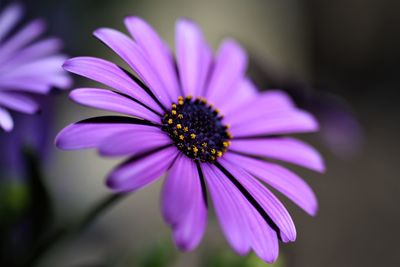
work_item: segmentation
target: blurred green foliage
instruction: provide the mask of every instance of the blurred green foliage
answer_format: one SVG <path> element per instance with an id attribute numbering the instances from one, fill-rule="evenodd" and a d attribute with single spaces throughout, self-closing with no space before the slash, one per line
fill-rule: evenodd
<path id="1" fill-rule="evenodd" d="M 4 225 L 13 222 L 22 215 L 27 208 L 29 203 L 29 189 L 27 185 L 22 182 L 13 181 L 11 182 L 4 182 L 0 184 L 0 224 Z"/>
<path id="2" fill-rule="evenodd" d="M 144 253 L 144 254 L 139 257 L 138 262 L 138 266 L 143 267 L 166 267 L 171 265 L 175 259 L 177 255 L 176 250 L 171 244 L 172 244 L 170 240 L 164 240 L 157 243 L 153 246 L 148 248 Z"/>

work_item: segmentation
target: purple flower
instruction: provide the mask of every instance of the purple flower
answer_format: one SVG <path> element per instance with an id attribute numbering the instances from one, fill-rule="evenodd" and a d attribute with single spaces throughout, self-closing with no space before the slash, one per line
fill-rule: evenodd
<path id="1" fill-rule="evenodd" d="M 318 152 L 308 145 L 296 139 L 279 135 L 317 131 L 318 126 L 313 116 L 296 108 L 291 100 L 285 93 L 276 90 L 260 93 L 246 76 L 247 56 L 244 50 L 234 41 L 230 39 L 223 41 L 215 57 L 197 25 L 186 19 L 179 20 L 176 25 L 176 61 L 168 48 L 153 29 L 140 18 L 129 17 L 124 21 L 134 40 L 116 30 L 103 28 L 95 31 L 94 35 L 119 55 L 133 70 L 134 74 L 106 60 L 90 57 L 79 57 L 68 60 L 63 66 L 66 70 L 99 82 L 114 89 L 82 88 L 73 91 L 69 97 L 80 104 L 127 115 L 90 118 L 68 126 L 60 132 L 56 139 L 56 146 L 66 150 L 97 148 L 100 154 L 106 156 L 130 156 L 110 173 L 106 182 L 111 189 L 120 192 L 133 192 L 155 181 L 167 171 L 167 175 L 162 194 L 162 213 L 166 223 L 172 227 L 174 240 L 181 250 L 192 250 L 197 246 L 203 235 L 207 219 L 207 191 L 210 193 L 222 230 L 233 249 L 242 256 L 252 250 L 266 262 L 272 262 L 278 257 L 278 239 L 287 242 L 296 240 L 296 230 L 288 211 L 263 183 L 266 183 L 282 193 L 312 216 L 317 212 L 317 200 L 311 188 L 297 175 L 276 163 L 266 162 L 267 158 L 285 161 L 320 172 L 324 172 L 324 164 Z"/>
<path id="2" fill-rule="evenodd" d="M 65 88 L 70 87 L 71 80 L 62 69 L 61 66 L 65 60 L 64 56 L 57 54 L 62 43 L 57 39 L 51 38 L 40 40 L 36 39 L 45 31 L 45 26 L 43 22 L 39 20 L 32 21 L 11 36 L 10 33 L 19 21 L 22 15 L 22 7 L 17 4 L 13 4 L 4 9 L 0 15 L 0 127 L 7 131 L 12 131 L 14 124 L 13 119 L 7 109 L 29 114 L 36 113 L 39 109 L 39 105 L 28 93 L 47 94 L 52 87 Z"/>

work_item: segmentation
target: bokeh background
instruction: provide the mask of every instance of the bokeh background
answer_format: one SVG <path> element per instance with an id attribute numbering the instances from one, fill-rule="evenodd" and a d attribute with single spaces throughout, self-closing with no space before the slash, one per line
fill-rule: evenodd
<path id="1" fill-rule="evenodd" d="M 293 95 L 298 104 L 319 114 L 321 120 L 328 120 L 323 134 L 303 136 L 323 153 L 327 164 L 327 173 L 322 175 L 298 168 L 293 168 L 312 185 L 319 199 L 320 211 L 313 219 L 286 200 L 298 230 L 298 240 L 293 244 L 281 246 L 282 257 L 276 266 L 317 267 L 339 267 L 399 266 L 400 208 L 399 143 L 400 121 L 399 89 L 400 35 L 400 2 L 395 0 L 346 0 L 329 1 L 307 0 L 217 0 L 167 0 L 163 1 L 147 0 L 27 0 L 21 2 L 26 6 L 27 18 L 42 17 L 48 22 L 48 34 L 60 37 L 65 43 L 64 52 L 71 56 L 89 55 L 103 57 L 120 63 L 114 54 L 90 35 L 96 28 L 105 26 L 123 30 L 123 17 L 131 14 L 141 16 L 154 26 L 172 48 L 174 43 L 174 21 L 183 16 L 196 20 L 215 49 L 224 37 L 233 37 L 243 44 L 251 56 L 250 74 L 262 89 L 281 87 Z M 96 223 L 72 241 L 65 242 L 53 249 L 40 264 L 46 266 L 137 266 L 148 257 L 167 257 L 172 254 L 171 266 L 224 266 L 211 260 L 220 255 L 234 259 L 214 217 L 210 215 L 207 232 L 200 247 L 192 253 L 180 253 L 171 244 L 169 228 L 163 224 L 159 208 L 159 192 L 163 181 L 160 181 L 128 197 L 104 214 Z M 68 100 L 68 93 L 53 94 L 52 120 L 54 127 L 48 134 L 50 142 L 45 165 L 45 184 L 49 189 L 56 220 L 60 222 L 74 220 L 109 192 L 104 185 L 104 176 L 119 160 L 102 159 L 93 151 L 65 152 L 55 149 L 51 144 L 56 132 L 69 123 L 104 113 L 79 106 Z M 89 81 L 75 77 L 75 86 L 89 85 Z M 12 1 L 0 0 L 1 7 Z M 259 266 L 256 260 L 252 266 Z"/>

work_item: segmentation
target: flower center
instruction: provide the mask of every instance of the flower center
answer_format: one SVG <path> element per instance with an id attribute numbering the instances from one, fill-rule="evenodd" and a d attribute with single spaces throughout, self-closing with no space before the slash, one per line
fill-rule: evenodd
<path id="1" fill-rule="evenodd" d="M 168 133 L 170 137 L 181 151 L 190 158 L 204 162 L 214 162 L 217 157 L 221 157 L 230 144 L 231 135 L 228 130 L 228 126 L 222 124 L 222 118 L 217 109 L 213 109 L 212 105 L 207 104 L 206 100 L 201 98 L 193 99 L 189 96 L 184 99 L 183 97 L 178 97 L 178 104 L 172 104 L 172 109 L 165 113 L 162 119 L 162 130 Z"/>

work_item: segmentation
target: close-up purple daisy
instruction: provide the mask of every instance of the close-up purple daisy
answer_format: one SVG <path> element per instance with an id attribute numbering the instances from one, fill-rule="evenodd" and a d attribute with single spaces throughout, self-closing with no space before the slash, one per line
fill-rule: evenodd
<path id="1" fill-rule="evenodd" d="M 271 187 L 282 193 L 310 215 L 315 215 L 318 208 L 316 197 L 311 188 L 296 174 L 275 162 L 282 161 L 320 172 L 325 170 L 323 161 L 318 152 L 307 144 L 287 135 L 318 131 L 318 124 L 312 115 L 297 108 L 288 95 L 278 90 L 259 92 L 246 74 L 248 60 L 245 50 L 232 39 L 225 39 L 214 56 L 201 31 L 195 23 L 187 19 L 179 19 L 176 24 L 176 52 L 175 56 L 151 26 L 138 17 L 126 17 L 125 24 L 132 38 L 116 30 L 105 28 L 95 30 L 94 35 L 109 47 L 125 61 L 131 70 L 102 59 L 91 57 L 79 57 L 66 60 L 63 69 L 98 82 L 112 89 L 96 88 L 77 88 L 69 94 L 73 101 L 86 106 L 123 114 L 91 118 L 69 125 L 58 134 L 55 145 L 64 150 L 96 148 L 103 157 L 127 156 L 127 160 L 115 168 L 106 179 L 107 186 L 116 192 L 134 192 L 154 182 L 166 173 L 162 194 L 162 214 L 166 223 L 171 226 L 175 243 L 181 250 L 190 251 L 198 245 L 203 236 L 206 227 L 209 195 L 223 232 L 228 242 L 238 254 L 243 255 L 252 250 L 265 262 L 274 262 L 278 256 L 278 241 L 291 242 L 296 239 L 296 230 L 292 219 L 285 207 L 269 189 Z"/>
<path id="2" fill-rule="evenodd" d="M 13 130 L 14 122 L 9 110 L 15 111 L 27 114 L 33 114 L 39 111 L 39 104 L 29 94 L 46 94 L 54 87 L 62 89 L 69 87 L 71 83 L 70 79 L 61 67 L 66 58 L 64 55 L 58 54 L 61 47 L 61 41 L 55 38 L 49 38 L 38 40 L 45 30 L 45 25 L 43 21 L 39 20 L 35 20 L 30 22 L 18 30 L 14 30 L 23 15 L 23 8 L 18 4 L 11 4 L 5 8 L 0 14 L 0 127 L 7 132 Z"/>

